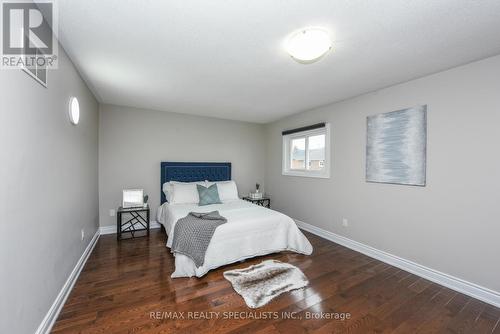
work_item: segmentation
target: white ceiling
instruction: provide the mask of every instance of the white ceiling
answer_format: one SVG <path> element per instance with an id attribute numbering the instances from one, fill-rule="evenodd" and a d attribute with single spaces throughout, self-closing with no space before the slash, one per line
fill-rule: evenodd
<path id="1" fill-rule="evenodd" d="M 100 102 L 159 110 L 265 123 L 299 112 L 500 53 L 500 0 L 494 0 L 256 0 L 180 0 L 174 1 L 144 0 L 59 0 L 59 36 L 62 44 L 83 75 Z M 306 26 L 322 26 L 330 31 L 334 41 L 334 51 L 317 63 L 305 65 L 296 63 L 283 51 L 283 41 L 290 32 Z"/>

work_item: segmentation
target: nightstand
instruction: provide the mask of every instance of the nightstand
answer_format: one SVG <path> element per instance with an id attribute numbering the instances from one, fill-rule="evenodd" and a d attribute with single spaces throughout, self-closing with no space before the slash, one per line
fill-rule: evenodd
<path id="1" fill-rule="evenodd" d="M 269 197 L 265 197 L 258 199 L 251 198 L 247 196 L 243 197 L 243 200 L 248 201 L 261 206 L 265 207 L 270 208 L 271 204 L 271 201 Z"/>
<path id="2" fill-rule="evenodd" d="M 131 233 L 132 238 L 135 238 L 135 233 L 141 231 L 146 231 L 146 234 L 149 238 L 150 220 L 150 209 L 148 205 L 144 207 L 130 208 L 126 208 L 120 207 L 117 211 L 117 240 L 120 240 L 122 233 Z M 122 218 L 124 214 L 128 219 L 124 223 Z"/>

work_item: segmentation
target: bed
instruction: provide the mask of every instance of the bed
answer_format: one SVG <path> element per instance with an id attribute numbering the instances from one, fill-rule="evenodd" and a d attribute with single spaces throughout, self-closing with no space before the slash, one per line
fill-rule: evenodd
<path id="1" fill-rule="evenodd" d="M 166 182 L 177 181 L 183 182 L 208 181 L 214 182 L 231 180 L 231 163 L 195 163 L 161 162 L 161 205 L 157 212 L 157 221 L 164 227 L 168 237 L 166 247 L 171 248 L 174 228 L 177 221 L 185 216 L 190 212 L 208 212 L 216 210 L 227 219 L 227 223 L 219 226 L 215 232 L 205 255 L 205 263 L 197 268 L 192 259 L 182 254 L 175 254 L 175 269 L 171 277 L 201 277 L 211 270 L 215 268 L 254 257 L 282 251 L 291 251 L 307 255 L 312 253 L 312 246 L 290 217 L 276 211 L 262 207 L 240 199 L 229 200 L 221 204 L 215 204 L 200 206 L 191 203 L 181 204 L 172 204 L 168 202 L 163 190 L 163 186 Z"/>

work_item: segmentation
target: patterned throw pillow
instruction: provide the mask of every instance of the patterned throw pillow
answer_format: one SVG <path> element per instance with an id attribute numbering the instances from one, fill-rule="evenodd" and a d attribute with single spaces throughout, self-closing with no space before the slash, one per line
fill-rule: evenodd
<path id="1" fill-rule="evenodd" d="M 218 191 L 217 184 L 214 184 L 209 187 L 208 188 L 201 185 L 197 185 L 198 195 L 199 193 L 199 206 L 202 206 L 212 204 L 221 204 Z"/>

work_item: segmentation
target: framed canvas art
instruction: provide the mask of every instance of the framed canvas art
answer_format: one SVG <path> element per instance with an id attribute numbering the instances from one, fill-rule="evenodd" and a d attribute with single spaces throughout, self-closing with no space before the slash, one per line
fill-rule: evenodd
<path id="1" fill-rule="evenodd" d="M 371 182 L 421 186 L 426 186 L 426 154 L 427 132 L 427 105 L 375 115 L 367 117 L 366 175 L 366 181 Z"/>

